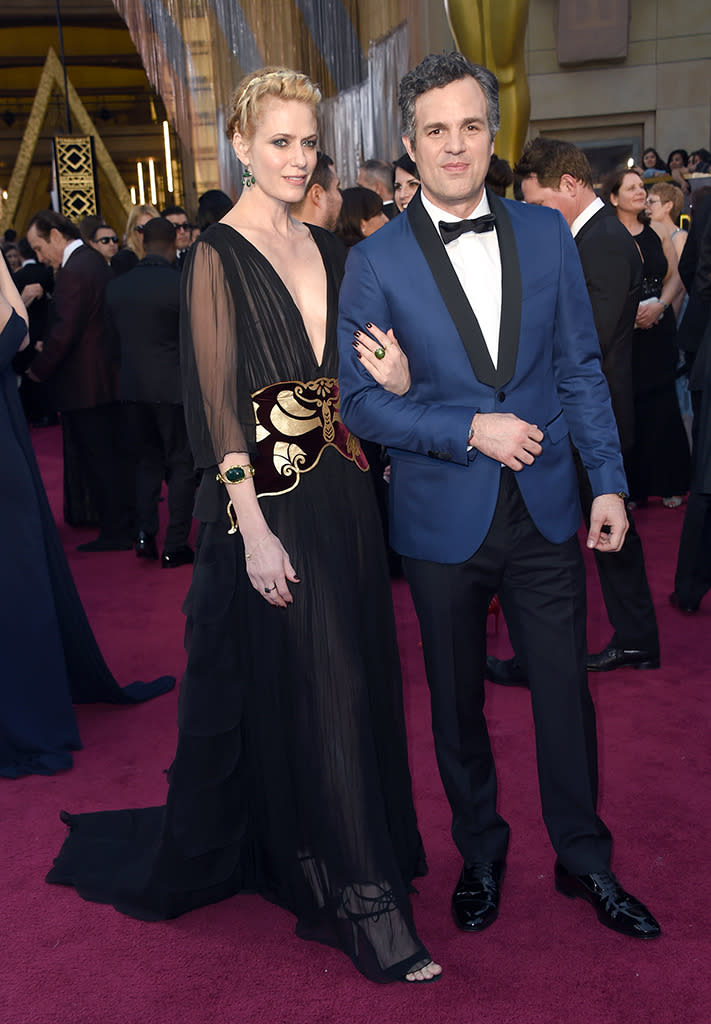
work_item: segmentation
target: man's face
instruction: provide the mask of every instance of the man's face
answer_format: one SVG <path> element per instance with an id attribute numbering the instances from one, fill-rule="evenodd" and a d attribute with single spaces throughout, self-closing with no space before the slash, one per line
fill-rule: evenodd
<path id="1" fill-rule="evenodd" d="M 524 199 L 527 204 L 544 206 L 553 209 L 559 210 L 570 227 L 577 216 L 577 208 L 574 203 L 574 199 L 565 189 L 541 185 L 535 174 L 522 180 L 521 187 Z"/>
<path id="2" fill-rule="evenodd" d="M 334 167 L 332 166 L 328 189 L 324 191 L 324 222 L 323 226 L 330 231 L 334 231 L 336 226 L 342 205 L 343 200 L 339 185 L 339 181 Z"/>
<path id="3" fill-rule="evenodd" d="M 28 242 L 36 254 L 38 261 L 56 270 L 61 267 L 64 251 L 69 241 L 56 228 L 52 228 L 49 235 L 46 239 L 41 236 L 33 224 L 29 229 L 27 235 Z"/>
<path id="4" fill-rule="evenodd" d="M 415 102 L 415 145 L 405 136 L 403 141 L 410 157 L 416 161 L 421 178 L 422 192 L 438 207 L 461 216 L 471 212 L 481 197 L 494 146 L 488 130 L 486 101 L 483 91 L 474 79 L 468 76 L 440 88 L 433 89 L 419 96 Z"/>
<path id="5" fill-rule="evenodd" d="M 119 241 L 112 228 L 107 226 L 97 228 L 93 240 L 90 244 L 108 263 L 118 251 L 119 245 Z"/>
<path id="6" fill-rule="evenodd" d="M 175 213 L 166 215 L 166 219 L 175 225 L 176 229 L 176 246 L 179 251 L 188 247 L 191 242 L 191 226 L 185 213 Z"/>

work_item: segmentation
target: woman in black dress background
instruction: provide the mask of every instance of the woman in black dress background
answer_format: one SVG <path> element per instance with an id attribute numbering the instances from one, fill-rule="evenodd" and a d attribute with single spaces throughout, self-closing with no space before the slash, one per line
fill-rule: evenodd
<path id="1" fill-rule="evenodd" d="M 618 217 L 635 239 L 643 261 L 643 297 L 638 310 L 633 346 L 633 375 L 635 383 L 635 444 L 625 461 L 631 500 L 644 504 L 649 496 L 661 496 L 671 508 L 680 503 L 677 499 L 688 490 L 690 469 L 689 445 L 679 408 L 675 385 L 678 351 L 675 340 L 676 330 L 672 304 L 679 290 L 676 253 L 671 242 L 666 248 L 643 214 L 647 197 L 641 174 L 634 170 L 620 170 L 606 181 L 606 196 L 615 209 Z"/>
<path id="2" fill-rule="evenodd" d="M 301 198 L 316 160 L 316 89 L 304 75 L 273 67 L 246 77 L 235 94 L 229 128 L 236 154 L 246 168 L 242 196 L 232 211 L 200 236 L 186 261 L 182 320 L 186 418 L 197 465 L 205 470 L 195 512 L 202 523 L 188 599 L 188 666 L 181 686 L 178 745 L 166 807 L 65 817 L 72 830 L 48 880 L 73 885 L 86 898 L 107 902 L 141 919 L 164 919 L 242 891 L 258 891 L 296 914 L 298 935 L 342 948 L 365 975 L 376 981 L 430 982 L 441 973 L 415 934 L 407 892 L 411 879 L 426 869 L 412 802 L 394 622 L 381 529 L 363 454 L 338 415 L 336 317 L 343 250 L 328 233 L 291 220 L 289 205 Z"/>

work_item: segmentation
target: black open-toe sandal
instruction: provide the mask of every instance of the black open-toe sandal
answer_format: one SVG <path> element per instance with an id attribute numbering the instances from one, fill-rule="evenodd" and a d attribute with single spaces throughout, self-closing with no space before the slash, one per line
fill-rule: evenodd
<path id="1" fill-rule="evenodd" d="M 430 957 L 421 960 L 408 968 L 405 974 L 399 980 L 409 985 L 417 985 L 426 984 L 439 981 L 442 976 L 442 972 L 429 978 L 418 980 L 417 979 L 409 980 L 407 976 L 425 968 L 434 962 Z"/>

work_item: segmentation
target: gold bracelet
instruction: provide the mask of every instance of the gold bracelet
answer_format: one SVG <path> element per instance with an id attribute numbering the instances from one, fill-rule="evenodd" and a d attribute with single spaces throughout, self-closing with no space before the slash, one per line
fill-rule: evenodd
<path id="1" fill-rule="evenodd" d="M 243 466 L 236 465 L 225 470 L 224 474 L 218 470 L 216 479 L 226 485 L 237 484 L 251 478 L 256 474 L 254 468 L 250 463 Z"/>

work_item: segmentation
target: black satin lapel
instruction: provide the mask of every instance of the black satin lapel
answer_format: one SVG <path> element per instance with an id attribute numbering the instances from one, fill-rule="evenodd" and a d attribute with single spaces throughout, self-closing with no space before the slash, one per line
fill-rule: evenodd
<path id="1" fill-rule="evenodd" d="M 498 361 L 494 386 L 502 387 L 511 379 L 515 371 L 518 352 L 521 321 L 521 311 L 522 291 L 520 267 L 516 242 L 510 217 L 504 203 L 500 202 L 497 196 L 487 191 L 491 208 L 496 216 L 496 228 L 499 245 L 502 275 L 502 305 L 499 340 Z"/>
<path id="2" fill-rule="evenodd" d="M 495 386 L 496 372 L 476 317 L 449 259 L 446 254 L 444 245 L 431 219 L 422 205 L 419 190 L 407 206 L 407 214 L 411 228 L 428 264 L 434 279 L 451 316 L 476 376 L 484 384 Z"/>

